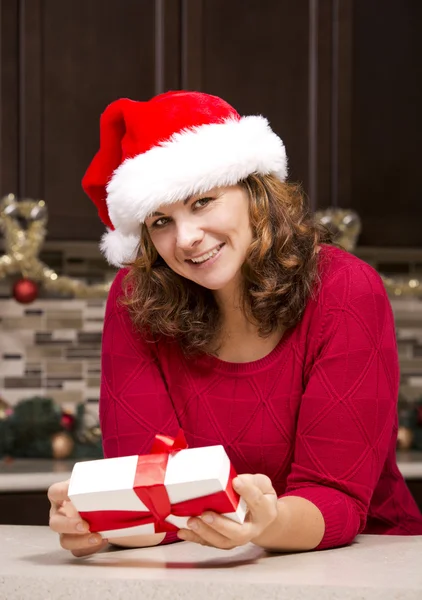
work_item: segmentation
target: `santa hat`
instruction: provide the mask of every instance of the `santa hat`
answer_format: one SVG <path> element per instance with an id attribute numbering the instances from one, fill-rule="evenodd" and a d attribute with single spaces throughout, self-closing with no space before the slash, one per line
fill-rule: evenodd
<path id="1" fill-rule="evenodd" d="M 266 119 L 261 116 L 241 117 L 228 103 L 217 97 L 202 93 L 178 91 L 159 95 L 146 102 L 139 102 L 126 99 L 117 100 L 107 107 L 100 120 L 100 147 L 87 170 L 82 182 L 84 190 L 97 207 L 101 219 L 108 229 L 101 242 L 101 249 L 110 263 L 118 267 L 134 259 L 140 236 L 140 224 L 160 206 L 177 202 L 219 186 L 234 185 L 251 174 L 274 174 L 283 181 L 287 176 L 287 162 L 285 149 L 281 140 L 271 129 Z"/>

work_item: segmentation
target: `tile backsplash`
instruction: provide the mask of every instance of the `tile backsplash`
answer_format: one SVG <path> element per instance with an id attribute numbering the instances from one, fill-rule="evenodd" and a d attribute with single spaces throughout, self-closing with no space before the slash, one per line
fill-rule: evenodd
<path id="1" fill-rule="evenodd" d="M 82 401 L 97 403 L 99 395 L 101 338 L 106 300 L 37 300 L 29 305 L 20 305 L 12 299 L 0 299 L 0 393 L 7 402 L 14 404 L 23 398 L 38 395 L 45 395 L 51 397 L 66 409 L 72 409 L 74 405 Z"/>
<path id="2" fill-rule="evenodd" d="M 45 395 L 51 397 L 69 411 L 78 403 L 82 401 L 97 405 L 99 396 L 101 336 L 106 300 L 38 300 L 28 306 L 18 304 L 12 299 L 0 299 L 0 394 L 7 402 L 14 404 L 24 398 L 37 395 Z M 401 397 L 412 401 L 422 396 L 422 299 L 391 299 L 395 315 L 401 370 Z"/>

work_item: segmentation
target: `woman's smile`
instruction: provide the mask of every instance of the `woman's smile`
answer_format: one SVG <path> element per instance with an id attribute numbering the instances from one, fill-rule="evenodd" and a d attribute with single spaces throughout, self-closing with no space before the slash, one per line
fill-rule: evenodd
<path id="1" fill-rule="evenodd" d="M 196 268 L 204 268 L 208 267 L 212 265 L 217 261 L 221 254 L 222 249 L 226 245 L 223 243 L 216 247 L 212 250 L 205 253 L 195 258 L 187 259 L 185 260 L 191 267 Z"/>

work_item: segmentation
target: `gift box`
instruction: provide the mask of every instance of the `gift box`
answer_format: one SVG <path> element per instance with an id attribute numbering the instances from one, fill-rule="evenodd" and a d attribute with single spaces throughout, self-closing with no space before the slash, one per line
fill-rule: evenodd
<path id="1" fill-rule="evenodd" d="M 246 512 L 246 504 L 233 489 L 232 482 L 236 474 L 222 445 L 189 449 L 181 431 L 176 439 L 157 435 L 150 454 L 97 460 L 75 463 L 69 485 L 69 497 L 83 519 L 89 523 L 91 532 L 98 532 L 107 538 L 165 532 L 186 528 L 188 519 L 193 516 L 199 516 L 207 510 L 219 513 L 238 523 L 243 523 Z"/>

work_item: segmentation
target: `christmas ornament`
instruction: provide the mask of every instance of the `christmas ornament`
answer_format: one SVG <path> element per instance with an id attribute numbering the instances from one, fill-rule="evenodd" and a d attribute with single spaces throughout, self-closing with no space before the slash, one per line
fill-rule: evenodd
<path id="1" fill-rule="evenodd" d="M 397 444 L 397 448 L 401 450 L 408 450 L 412 447 L 414 436 L 412 429 L 404 426 L 400 426 L 398 430 Z"/>
<path id="2" fill-rule="evenodd" d="M 27 199 L 19 201 L 12 193 L 2 199 L 0 203 L 0 229 L 4 233 L 5 247 L 5 254 L 0 257 L 0 279 L 10 275 L 18 274 L 22 276 L 23 280 L 30 280 L 33 285 L 41 285 L 46 289 L 58 293 L 81 298 L 98 298 L 107 296 L 111 283 L 106 284 L 88 285 L 81 281 L 65 276 L 60 276 L 38 259 L 46 234 L 47 208 L 43 200 L 36 201 Z"/>
<path id="3" fill-rule="evenodd" d="M 321 211 L 316 211 L 315 216 L 316 220 L 326 227 L 333 233 L 335 241 L 347 251 L 353 252 L 356 246 L 359 235 L 361 231 L 361 222 L 357 213 L 351 210 L 336 208 L 328 208 Z M 422 281 L 416 277 L 412 276 L 403 276 L 388 277 L 381 274 L 387 292 L 392 296 L 413 296 L 422 297 Z"/>
<path id="4" fill-rule="evenodd" d="M 73 450 L 74 446 L 74 441 L 68 433 L 64 432 L 55 433 L 51 438 L 52 454 L 54 459 L 63 459 L 68 458 L 71 454 Z"/>
<path id="5" fill-rule="evenodd" d="M 38 288 L 37 284 L 33 281 L 29 279 L 20 279 L 14 284 L 13 289 L 13 296 L 17 302 L 24 304 L 28 304 L 34 301 L 38 296 Z"/>
<path id="6" fill-rule="evenodd" d="M 65 412 L 62 416 L 60 422 L 61 426 L 66 430 L 70 431 L 73 429 L 75 422 L 75 418 L 72 414 Z"/>
<path id="7" fill-rule="evenodd" d="M 355 249 L 358 238 L 361 231 L 361 222 L 357 213 L 353 211 L 337 208 L 329 208 L 322 211 L 317 211 L 315 214 L 316 219 L 334 234 L 335 241 L 348 251 L 351 252 Z"/>
<path id="8" fill-rule="evenodd" d="M 5 419 L 13 412 L 11 407 L 1 396 L 0 398 L 0 420 Z"/>

